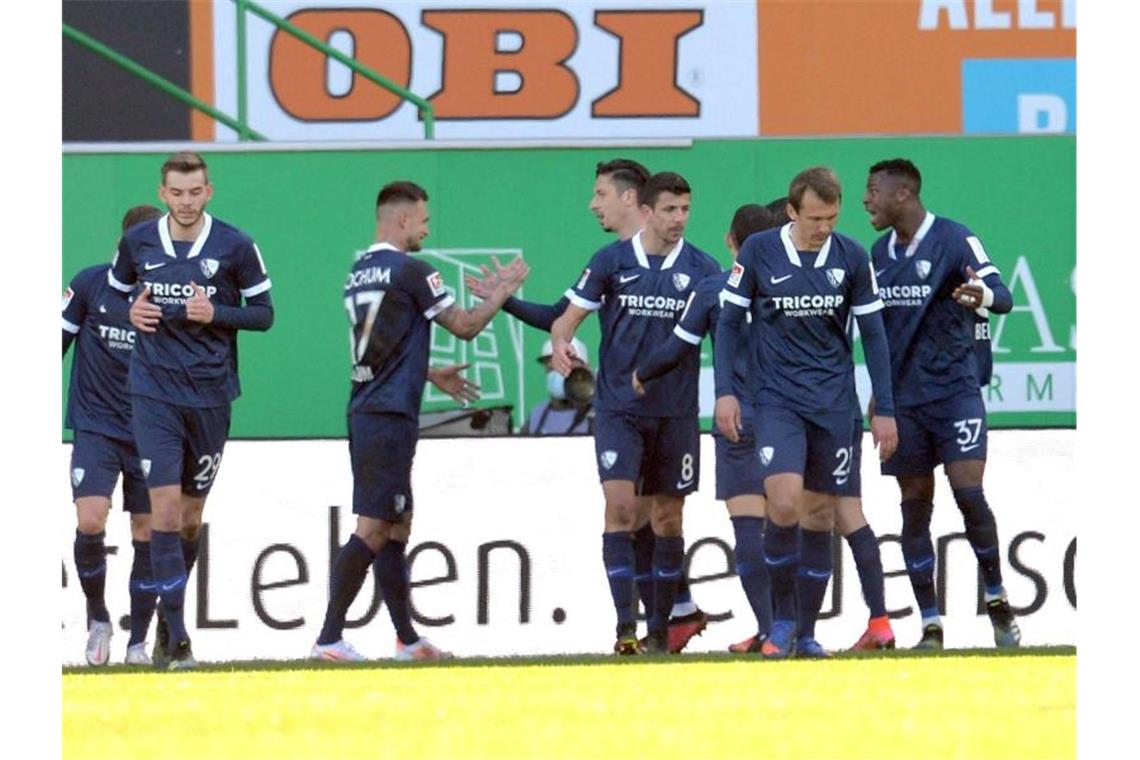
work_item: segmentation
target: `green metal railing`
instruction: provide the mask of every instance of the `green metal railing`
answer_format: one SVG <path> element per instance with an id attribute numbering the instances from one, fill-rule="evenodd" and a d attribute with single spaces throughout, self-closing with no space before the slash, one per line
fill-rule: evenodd
<path id="1" fill-rule="evenodd" d="M 173 97 L 204 113 L 238 133 L 240 141 L 255 140 L 264 141 L 268 138 L 249 127 L 248 110 L 246 52 L 246 12 L 256 15 L 313 48 L 348 67 L 356 73 L 417 106 L 423 119 L 425 139 L 434 139 L 434 108 L 431 103 L 342 53 L 286 20 L 273 14 L 252 0 L 234 0 L 237 12 L 237 83 L 238 114 L 236 119 L 204 102 L 182 88 L 86 34 L 65 23 L 61 26 L 65 37 L 116 64 Z"/>

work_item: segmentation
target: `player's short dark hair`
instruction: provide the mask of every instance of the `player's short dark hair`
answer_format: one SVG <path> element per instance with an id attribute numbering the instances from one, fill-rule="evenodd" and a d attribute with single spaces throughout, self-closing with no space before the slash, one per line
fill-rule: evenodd
<path id="1" fill-rule="evenodd" d="M 774 226 L 773 216 L 770 210 L 764 206 L 756 204 L 746 204 L 739 207 L 734 214 L 729 231 L 729 235 L 738 249 L 750 235 L 770 228 Z"/>
<path id="2" fill-rule="evenodd" d="M 651 176 L 639 190 L 638 195 L 639 204 L 653 208 L 661 193 L 668 192 L 676 195 L 691 194 L 691 188 L 685 179 L 680 175 L 674 172 L 660 172 Z"/>
<path id="3" fill-rule="evenodd" d="M 426 190 L 417 184 L 410 181 L 402 180 L 392 182 L 382 187 L 378 194 L 376 204 L 377 208 L 394 203 L 406 202 L 413 203 L 430 200 Z"/>
<path id="4" fill-rule="evenodd" d="M 598 162 L 596 166 L 595 177 L 608 176 L 617 188 L 619 193 L 631 188 L 639 190 L 651 176 L 649 170 L 639 162 L 629 159 L 619 158 L 604 162 Z"/>
<path id="5" fill-rule="evenodd" d="M 795 176 L 789 186 L 788 198 L 793 208 L 799 212 L 805 192 L 810 189 L 825 203 L 831 204 L 840 202 L 842 198 L 841 187 L 838 177 L 833 170 L 825 166 L 815 166 L 804 170 Z"/>
<path id="6" fill-rule="evenodd" d="M 143 222 L 161 217 L 164 213 L 155 206 L 147 205 L 137 205 L 127 210 L 122 220 L 121 231 L 125 232 L 132 227 Z"/>
<path id="7" fill-rule="evenodd" d="M 913 162 L 904 158 L 895 158 L 877 162 L 869 169 L 869 174 L 884 173 L 890 176 L 902 179 L 904 184 L 908 185 L 915 196 L 920 194 L 922 181 L 920 172 Z"/>
<path id="8" fill-rule="evenodd" d="M 188 151 L 182 151 L 174 154 L 165 161 L 161 168 L 161 178 L 164 185 L 167 176 L 170 172 L 174 172 L 186 174 L 201 170 L 208 180 L 207 164 L 199 153 Z"/>
<path id="9" fill-rule="evenodd" d="M 787 211 L 787 207 L 789 200 L 787 196 L 783 196 L 773 200 L 766 204 L 766 207 L 772 215 L 773 219 L 773 226 L 781 226 L 791 221 Z"/>

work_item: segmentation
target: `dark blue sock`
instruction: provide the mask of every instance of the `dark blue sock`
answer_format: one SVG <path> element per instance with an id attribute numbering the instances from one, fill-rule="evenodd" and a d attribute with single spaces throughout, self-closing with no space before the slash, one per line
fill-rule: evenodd
<path id="1" fill-rule="evenodd" d="M 686 603 L 692 602 L 691 588 L 683 571 L 678 581 L 673 604 Z M 684 552 L 682 546 L 682 570 L 683 570 Z"/>
<path id="2" fill-rule="evenodd" d="M 643 527 L 633 532 L 631 537 L 634 556 L 635 579 L 637 592 L 647 621 L 651 617 L 655 601 L 655 596 L 652 567 L 655 544 L 655 537 L 650 523 L 646 523 Z"/>
<path id="3" fill-rule="evenodd" d="M 964 519 L 967 537 L 974 551 L 988 591 L 1000 590 L 1003 584 L 1000 561 L 1000 548 L 995 518 L 988 504 L 982 486 L 952 490 L 953 494 Z"/>
<path id="4" fill-rule="evenodd" d="M 797 536 L 798 526 L 794 524 L 786 527 L 778 526 L 768 519 L 764 533 L 763 551 L 770 578 L 774 621 L 792 621 L 796 620 L 796 574 L 799 562 L 799 556 Z"/>
<path id="5" fill-rule="evenodd" d="M 770 630 L 773 615 L 771 587 L 768 568 L 764 558 L 764 518 L 748 516 L 735 516 L 731 518 L 735 535 L 735 555 L 737 574 L 757 622 L 759 636 L 766 636 Z"/>
<path id="6" fill-rule="evenodd" d="M 682 536 L 658 536 L 655 541 L 655 549 L 653 563 L 653 573 L 655 585 L 655 613 L 649 623 L 649 631 L 660 631 L 665 629 L 668 624 L 675 598 L 678 583 L 680 579 L 684 555 L 684 540 Z"/>
<path id="7" fill-rule="evenodd" d="M 131 628 L 128 646 L 144 642 L 155 610 L 158 598 L 156 591 L 157 586 L 153 581 L 150 541 L 133 541 L 133 560 L 129 580 L 130 614 Z"/>
<path id="8" fill-rule="evenodd" d="M 405 645 L 413 644 L 420 639 L 412 625 L 409 600 L 410 594 L 409 578 L 405 552 L 407 545 L 403 542 L 388 540 L 381 548 L 373 563 L 373 568 L 398 638 Z"/>
<path id="9" fill-rule="evenodd" d="M 360 590 L 369 568 L 376 556 L 360 537 L 353 533 L 338 553 L 334 563 L 329 584 L 329 599 L 324 622 L 316 643 L 324 645 L 334 643 L 342 638 L 347 612 Z"/>
<path id="10" fill-rule="evenodd" d="M 901 538 L 901 548 L 908 573 L 917 603 L 925 618 L 937 614 L 938 605 L 934 583 L 935 555 L 933 544 L 929 529 L 933 506 L 931 502 L 919 500 L 904 500 L 901 505 L 903 520 Z"/>
<path id="11" fill-rule="evenodd" d="M 817 531 L 800 528 L 800 557 L 799 568 L 796 580 L 798 605 L 797 624 L 797 635 L 815 637 L 815 625 L 833 569 L 833 558 L 831 548 L 832 531 Z"/>
<path id="12" fill-rule="evenodd" d="M 603 559 L 619 627 L 635 625 L 634 615 L 632 607 L 634 568 L 634 556 L 631 535 L 627 530 L 603 533 Z"/>
<path id="13" fill-rule="evenodd" d="M 868 524 L 846 536 L 857 568 L 864 599 L 868 607 L 871 619 L 886 615 L 884 588 L 884 577 L 879 546 L 875 534 Z"/>
<path id="14" fill-rule="evenodd" d="M 152 530 L 151 539 L 151 560 L 153 580 L 158 584 L 159 605 L 170 633 L 169 645 L 171 654 L 179 642 L 189 640 L 184 620 L 184 605 L 187 575 L 178 532 Z"/>
<path id="15" fill-rule="evenodd" d="M 74 560 L 80 584 L 86 598 L 86 614 L 89 621 L 110 622 L 104 596 L 106 572 L 105 548 L 104 543 L 105 533 L 85 534 L 77 530 L 73 546 Z"/>
<path id="16" fill-rule="evenodd" d="M 187 575 L 189 576 L 198 558 L 201 532 L 198 532 L 193 539 L 187 539 L 184 537 L 180 537 L 180 541 Z"/>

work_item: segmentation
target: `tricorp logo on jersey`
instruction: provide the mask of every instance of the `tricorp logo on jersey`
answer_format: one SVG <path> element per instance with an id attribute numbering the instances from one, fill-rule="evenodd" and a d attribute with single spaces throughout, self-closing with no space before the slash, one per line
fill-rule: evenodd
<path id="1" fill-rule="evenodd" d="M 676 298 L 658 295 L 619 294 L 617 298 L 620 305 L 632 316 L 642 316 L 673 319 L 684 309 L 687 303 L 687 299 Z"/>
<path id="2" fill-rule="evenodd" d="M 132 350 L 135 343 L 135 331 L 128 329 L 105 325 L 99 325 L 98 328 L 100 337 L 106 344 L 108 348 L 120 350 Z"/>
<path id="3" fill-rule="evenodd" d="M 921 285 L 903 285 L 883 286 L 879 292 L 886 308 L 904 306 L 921 306 L 932 293 L 932 286 L 925 284 Z"/>
<path id="4" fill-rule="evenodd" d="M 771 302 L 774 307 L 790 317 L 806 317 L 831 315 L 846 302 L 845 295 L 828 295 L 812 294 L 810 295 L 784 296 L 771 296 Z"/>
<path id="5" fill-rule="evenodd" d="M 195 295 L 195 289 L 190 283 L 172 283 L 150 282 L 146 284 L 150 292 L 150 298 L 154 303 L 163 304 L 184 304 L 187 300 Z M 204 289 L 207 298 L 212 298 L 217 292 L 217 287 L 207 285 Z"/>

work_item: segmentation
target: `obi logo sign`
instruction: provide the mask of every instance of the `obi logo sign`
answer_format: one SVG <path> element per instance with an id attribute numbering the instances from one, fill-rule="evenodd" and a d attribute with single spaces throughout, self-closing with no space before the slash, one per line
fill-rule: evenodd
<path id="1" fill-rule="evenodd" d="M 753 3 L 685 2 L 678 1 L 546 4 L 509 0 L 478 8 L 462 2 L 336 3 L 321 0 L 277 2 L 269 9 L 310 35 L 432 104 L 439 137 L 628 136 L 754 135 L 756 131 L 756 8 Z M 250 123 L 273 139 L 422 137 L 418 109 L 312 46 L 258 18 L 248 21 Z M 227 60 L 235 33 L 228 14 L 215 14 L 216 85 L 219 104 L 235 96 Z"/>

